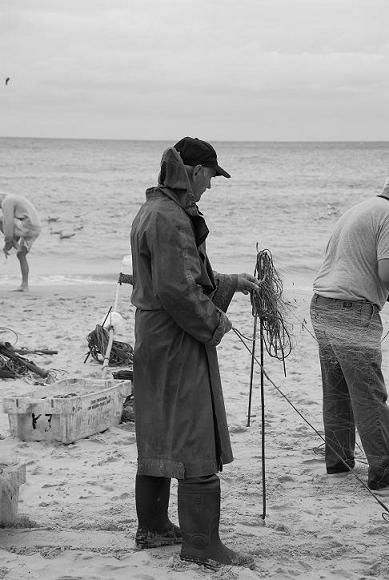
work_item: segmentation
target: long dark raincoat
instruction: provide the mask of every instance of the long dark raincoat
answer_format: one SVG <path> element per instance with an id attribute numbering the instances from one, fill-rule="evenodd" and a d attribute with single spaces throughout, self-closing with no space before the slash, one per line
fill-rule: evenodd
<path id="1" fill-rule="evenodd" d="M 173 148 L 166 150 L 162 158 L 159 186 L 146 190 L 146 200 L 134 220 L 131 235 L 134 283 L 132 301 L 135 306 L 134 386 L 138 456 L 138 474 L 182 478 L 213 474 L 222 469 L 222 465 L 233 460 L 222 392 L 216 348 L 225 332 L 226 319 L 224 313 L 237 287 L 237 276 L 219 275 L 212 271 L 206 252 L 205 244 L 208 228 L 194 201 L 185 169 L 178 152 Z"/>

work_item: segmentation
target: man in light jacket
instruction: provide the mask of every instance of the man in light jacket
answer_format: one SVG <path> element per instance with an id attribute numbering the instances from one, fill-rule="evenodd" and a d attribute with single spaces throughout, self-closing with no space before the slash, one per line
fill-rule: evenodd
<path id="1" fill-rule="evenodd" d="M 254 567 L 254 559 L 226 548 L 219 537 L 220 499 L 220 482 L 216 473 L 233 460 L 226 417 L 216 349 L 224 334 L 232 328 L 225 312 L 236 290 L 246 293 L 259 290 L 259 281 L 251 275 L 222 275 L 213 271 L 207 256 L 205 242 L 208 232 L 205 221 L 196 204 L 206 190 L 211 188 L 211 179 L 217 176 L 231 177 L 218 165 L 216 151 L 208 142 L 186 137 L 163 153 L 158 186 L 146 190 L 146 200 L 132 223 L 131 240 L 134 281 L 132 301 L 136 308 L 135 322 L 134 385 L 138 455 L 138 470 L 136 480 L 136 505 L 139 524 L 136 539 L 137 547 L 146 548 L 182 542 L 181 559 L 208 565 L 212 563 Z M 178 511 L 180 530 L 167 518 L 171 477 L 178 478 Z"/>

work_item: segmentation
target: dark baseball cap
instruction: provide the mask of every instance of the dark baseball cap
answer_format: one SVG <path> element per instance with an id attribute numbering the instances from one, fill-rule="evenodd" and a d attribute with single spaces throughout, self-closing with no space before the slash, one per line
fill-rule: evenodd
<path id="1" fill-rule="evenodd" d="M 197 138 L 185 137 L 174 145 L 174 148 L 179 152 L 184 164 L 192 166 L 199 165 L 215 169 L 217 175 L 221 175 L 227 178 L 232 177 L 227 172 L 218 165 L 216 150 L 207 142 Z"/>

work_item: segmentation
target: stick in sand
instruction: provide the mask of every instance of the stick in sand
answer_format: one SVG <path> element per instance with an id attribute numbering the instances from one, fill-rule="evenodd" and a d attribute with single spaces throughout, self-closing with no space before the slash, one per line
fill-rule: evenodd
<path id="1" fill-rule="evenodd" d="M 116 289 L 114 303 L 112 311 L 116 313 L 119 299 L 119 291 L 121 286 L 123 282 L 127 282 L 132 284 L 132 275 L 130 274 L 132 267 L 131 256 L 127 254 L 123 259 L 118 281 L 116 285 Z M 103 362 L 103 366 L 102 373 L 104 379 L 106 378 L 108 371 L 108 365 L 114 339 L 114 326 L 110 323 L 109 330 L 109 339 L 106 351 Z"/>

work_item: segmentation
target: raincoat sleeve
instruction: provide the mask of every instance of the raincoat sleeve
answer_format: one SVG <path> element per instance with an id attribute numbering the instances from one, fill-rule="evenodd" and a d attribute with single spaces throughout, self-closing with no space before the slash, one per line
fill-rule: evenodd
<path id="1" fill-rule="evenodd" d="M 213 303 L 224 312 L 226 312 L 235 292 L 236 292 L 238 283 L 238 276 L 234 274 L 232 275 L 221 274 L 214 271 L 213 273 L 217 287 L 212 299 Z"/>
<path id="2" fill-rule="evenodd" d="M 148 242 L 151 258 L 151 273 L 153 292 L 159 299 L 162 306 L 182 329 L 200 342 L 211 346 L 219 343 L 225 333 L 230 327 L 227 317 L 204 291 L 201 281 L 204 274 L 190 221 L 179 219 L 175 212 L 161 213 L 155 215 L 149 231 L 149 238 Z"/>

